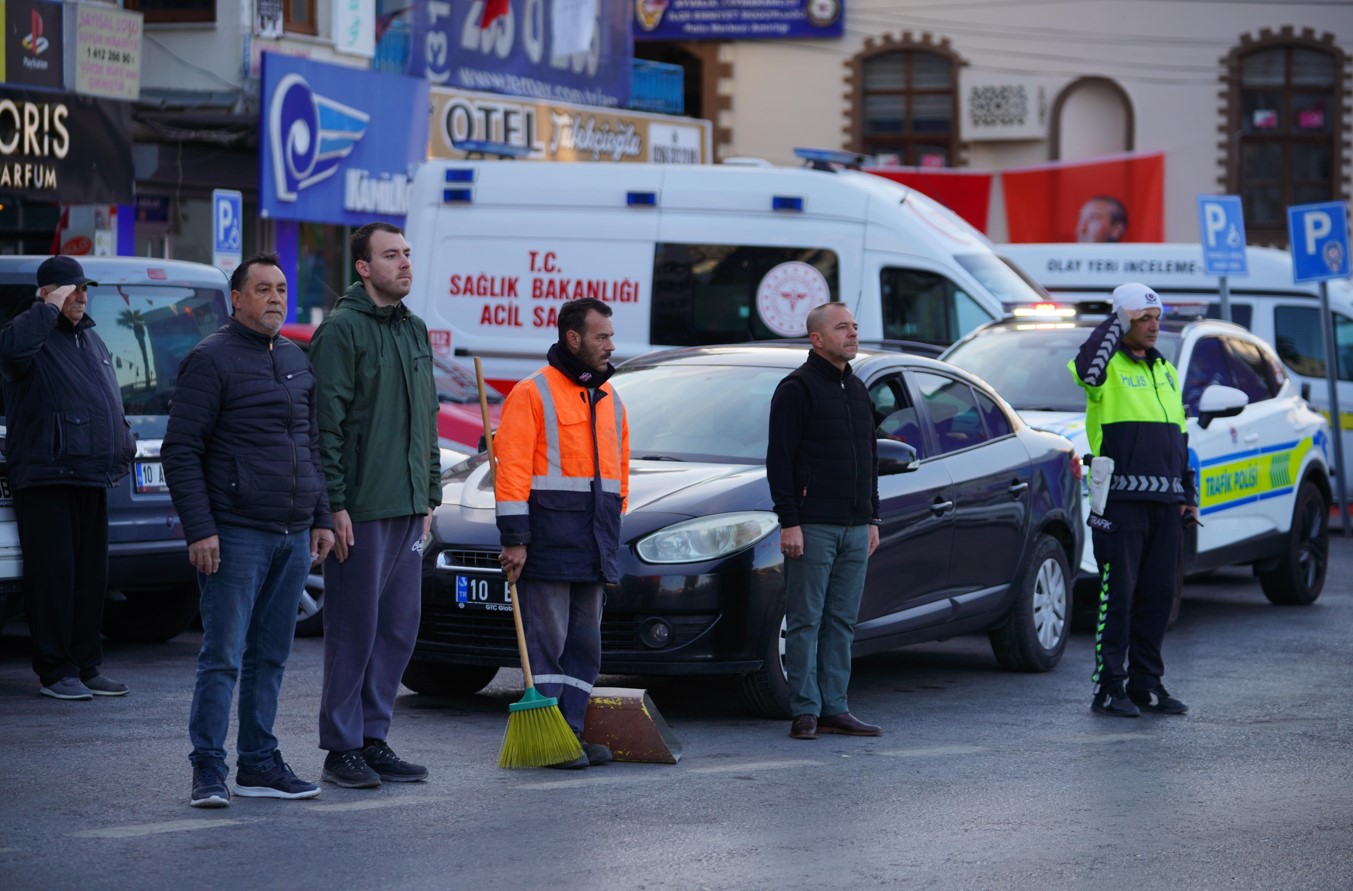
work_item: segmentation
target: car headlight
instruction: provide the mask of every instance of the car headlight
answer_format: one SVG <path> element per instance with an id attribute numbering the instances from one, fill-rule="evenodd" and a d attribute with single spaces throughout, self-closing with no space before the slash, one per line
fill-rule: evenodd
<path id="1" fill-rule="evenodd" d="M 778 518 L 774 513 L 762 511 L 747 511 L 699 518 L 678 523 L 644 537 L 636 545 L 637 554 L 646 562 L 663 564 L 702 562 L 720 558 L 752 546 L 778 528 Z"/>

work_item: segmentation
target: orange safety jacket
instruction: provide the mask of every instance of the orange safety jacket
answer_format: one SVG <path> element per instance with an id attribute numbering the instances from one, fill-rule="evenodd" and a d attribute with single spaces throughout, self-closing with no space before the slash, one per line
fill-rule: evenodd
<path id="1" fill-rule="evenodd" d="M 619 521 L 626 508 L 629 476 L 629 437 L 625 408 L 609 383 L 591 390 L 576 383 L 558 369 L 548 365 L 517 384 L 505 400 L 494 442 L 497 465 L 495 484 L 497 524 L 503 545 L 527 545 L 527 557 L 522 577 L 553 581 L 618 581 Z"/>

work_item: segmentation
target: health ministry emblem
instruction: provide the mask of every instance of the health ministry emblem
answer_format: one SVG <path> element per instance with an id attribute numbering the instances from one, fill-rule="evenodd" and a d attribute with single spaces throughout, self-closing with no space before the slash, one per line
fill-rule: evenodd
<path id="1" fill-rule="evenodd" d="M 366 113 L 315 93 L 301 75 L 292 73 L 281 78 L 274 89 L 270 103 L 269 129 L 277 196 L 279 201 L 296 202 L 299 191 L 335 175 L 342 159 L 348 156 L 365 134 L 370 118 Z"/>

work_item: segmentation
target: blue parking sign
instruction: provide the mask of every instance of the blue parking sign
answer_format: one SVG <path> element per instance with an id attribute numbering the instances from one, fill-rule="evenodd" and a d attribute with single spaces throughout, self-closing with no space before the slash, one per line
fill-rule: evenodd
<path id="1" fill-rule="evenodd" d="M 1197 195 L 1201 240 L 1205 270 L 1208 275 L 1223 276 L 1243 276 L 1248 274 L 1245 230 L 1241 197 L 1232 195 Z"/>
<path id="2" fill-rule="evenodd" d="M 242 240 L 242 195 L 239 191 L 217 189 L 212 192 L 213 263 L 227 272 L 231 271 L 241 262 Z"/>
<path id="3" fill-rule="evenodd" d="M 1294 259 L 1294 282 L 1315 281 L 1346 277 L 1350 275 L 1349 243 L 1346 202 L 1339 201 L 1288 207 L 1288 224 L 1291 254 Z"/>

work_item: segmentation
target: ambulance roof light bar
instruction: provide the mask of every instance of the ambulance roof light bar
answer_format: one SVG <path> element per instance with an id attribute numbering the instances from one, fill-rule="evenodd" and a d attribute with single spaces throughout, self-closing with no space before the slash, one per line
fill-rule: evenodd
<path id="1" fill-rule="evenodd" d="M 804 160 L 806 166 L 816 170 L 833 171 L 840 167 L 851 169 L 858 169 L 871 160 L 870 156 L 861 153 L 838 150 L 802 147 L 795 147 L 794 152 L 795 156 Z"/>

